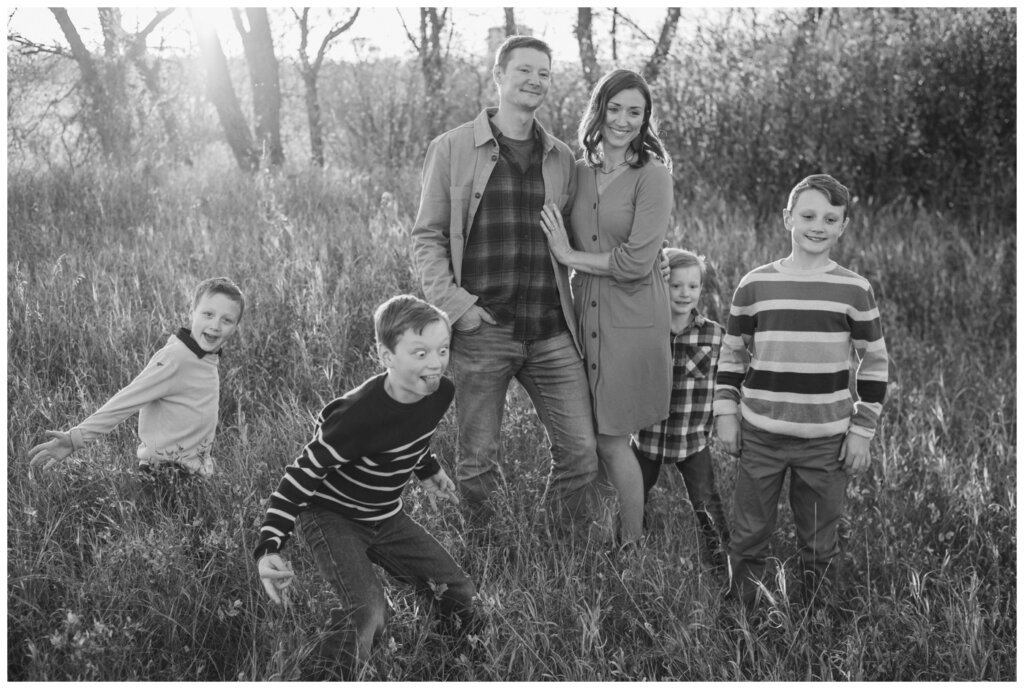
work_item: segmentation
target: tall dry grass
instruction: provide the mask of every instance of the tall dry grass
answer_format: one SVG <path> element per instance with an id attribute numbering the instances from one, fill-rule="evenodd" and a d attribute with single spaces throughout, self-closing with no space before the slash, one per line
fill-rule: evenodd
<path id="1" fill-rule="evenodd" d="M 285 550 L 300 577 L 290 610 L 273 609 L 261 592 L 251 555 L 265 499 L 307 435 L 319 406 L 376 371 L 369 314 L 387 296 L 419 289 L 409 259 L 408 231 L 419 185 L 415 168 L 376 176 L 329 172 L 244 178 L 225 168 L 200 166 L 187 172 L 98 170 L 70 175 L 20 175 L 8 183 L 8 673 L 11 680 L 258 680 L 294 678 L 333 602 L 300 537 Z M 676 472 L 666 472 L 653 496 L 652 542 L 629 561 L 610 561 L 598 546 L 554 544 L 544 534 L 537 508 L 546 468 L 546 445 L 540 425 L 521 391 L 513 389 L 503 435 L 514 470 L 504 494 L 504 530 L 490 547 L 470 547 L 456 510 L 431 511 L 414 488 L 408 505 L 477 580 L 486 627 L 471 657 L 448 654 L 412 595 L 399 586 L 389 590 L 394 617 L 365 678 L 397 680 L 1013 680 L 1016 676 L 1016 557 L 1015 240 L 1012 227 L 963 227 L 938 214 L 911 207 L 863 208 L 840 245 L 838 261 L 873 279 L 892 357 L 892 382 L 869 473 L 851 483 L 844 523 L 846 613 L 809 612 L 795 601 L 782 569 L 772 586 L 773 603 L 759 616 L 743 619 L 720 601 L 722 583 L 698 563 L 693 517 Z M 49 428 L 70 427 L 129 380 L 186 316 L 188 288 L 200 279 L 222 273 L 237 279 L 250 299 L 242 329 L 222 361 L 222 404 L 216 452 L 223 473 L 198 496 L 202 521 L 191 525 L 144 502 L 135 473 L 133 420 L 59 469 L 29 477 L 26 451 Z M 788 251 L 784 231 L 757 241 L 750 217 L 725 201 L 708 199 L 677 211 L 676 243 L 698 249 L 715 262 L 722 306 L 743 273 Z M 783 560 L 795 553 L 790 515 L 784 506 L 774 549 Z M 454 460 L 454 424 L 449 414 L 435 444 L 449 468 Z M 716 451 L 720 490 L 731 496 L 735 464 Z"/>

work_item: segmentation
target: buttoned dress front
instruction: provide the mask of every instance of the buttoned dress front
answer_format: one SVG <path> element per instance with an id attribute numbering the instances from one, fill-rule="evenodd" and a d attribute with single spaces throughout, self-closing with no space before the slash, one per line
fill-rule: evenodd
<path id="1" fill-rule="evenodd" d="M 581 160 L 577 162 L 578 187 L 570 217 L 570 236 L 575 249 L 595 253 L 610 253 L 608 277 L 575 271 L 571 281 L 579 341 L 583 346 L 598 433 L 624 436 L 668 417 L 672 380 L 672 358 L 669 344 L 670 316 L 668 288 L 658 268 L 658 253 L 667 234 L 673 199 L 671 174 L 665 165 L 653 158 L 642 168 L 626 167 L 599 195 L 597 185 L 599 172 Z"/>

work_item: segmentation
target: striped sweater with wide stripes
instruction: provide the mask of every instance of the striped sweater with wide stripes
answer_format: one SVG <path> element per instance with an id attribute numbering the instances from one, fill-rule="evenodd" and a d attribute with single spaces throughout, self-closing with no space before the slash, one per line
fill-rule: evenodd
<path id="1" fill-rule="evenodd" d="M 257 559 L 267 553 L 279 552 L 291 533 L 298 515 L 311 504 L 329 509 L 358 522 L 372 524 L 397 514 L 402 508 L 402 493 L 412 473 L 421 479 L 428 479 L 440 470 L 440 465 L 429 449 L 431 438 L 454 397 L 454 384 L 443 376 L 438 391 L 414 403 L 405 404 L 392 399 L 384 389 L 385 373 L 381 373 L 326 406 L 319 415 L 314 435 L 298 457 L 288 468 L 271 498 L 254 555 Z"/>
<path id="2" fill-rule="evenodd" d="M 796 270 L 777 261 L 749 272 L 736 288 L 720 356 L 713 413 L 717 416 L 740 413 L 745 421 L 765 431 L 803 438 L 827 437 L 849 431 L 870 438 L 875 432 L 888 382 L 888 359 L 879 313 L 869 281 L 832 261 L 822 269 Z M 851 370 L 855 377 L 856 401 L 850 389 Z"/>

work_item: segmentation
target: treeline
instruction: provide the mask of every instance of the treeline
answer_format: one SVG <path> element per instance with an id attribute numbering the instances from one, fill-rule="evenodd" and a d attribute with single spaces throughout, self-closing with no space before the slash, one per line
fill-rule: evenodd
<path id="1" fill-rule="evenodd" d="M 983 221 L 1014 219 L 1016 191 L 1016 8 L 813 8 L 770 11 L 737 8 L 681 29 L 672 38 L 653 83 L 663 135 L 674 159 L 677 194 L 682 201 L 716 198 L 746 205 L 760 222 L 774 214 L 795 178 L 825 170 L 846 181 L 861 200 L 880 205 L 902 201 Z M 368 51 L 354 63 L 316 62 L 315 41 L 303 60 L 280 54 L 282 156 L 289 166 L 324 164 L 389 179 L 395 171 L 418 168 L 428 140 L 438 132 L 469 119 L 495 99 L 483 45 L 478 58 L 456 58 L 437 51 L 435 24 L 423 21 L 414 59 L 377 59 Z M 28 49 L 9 40 L 9 165 L 82 165 L 102 156 L 99 135 L 68 86 L 83 79 L 63 54 Z M 109 124 L 125 122 L 119 145 L 128 147 L 126 159 L 144 164 L 201 162 L 209 148 L 227 153 L 225 130 L 207 96 L 206 76 L 197 57 L 162 58 L 135 48 L 134 59 L 160 78 L 158 96 L 151 81 L 139 80 L 131 116 L 109 115 L 103 137 L 110 138 Z M 593 53 L 556 56 L 554 85 L 539 118 L 560 137 L 574 144 L 576 125 L 585 106 Z M 243 110 L 261 107 L 257 86 L 243 58 L 226 63 Z M 315 66 L 321 159 L 310 155 L 309 76 Z M 618 65 L 646 71 L 651 55 L 633 55 L 597 62 L 601 72 Z M 424 75 L 444 59 L 442 85 Z M 415 194 L 400 193 L 403 204 Z"/>

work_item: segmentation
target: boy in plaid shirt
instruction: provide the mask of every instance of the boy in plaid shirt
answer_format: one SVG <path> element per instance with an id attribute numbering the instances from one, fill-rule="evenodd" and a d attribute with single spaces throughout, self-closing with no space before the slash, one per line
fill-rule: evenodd
<path id="1" fill-rule="evenodd" d="M 671 332 L 673 360 L 673 381 L 669 416 L 663 421 L 641 430 L 634 438 L 632 445 L 642 472 L 645 506 L 650 491 L 657 481 L 662 464 L 675 464 L 682 475 L 700 530 L 702 559 L 718 571 L 724 568 L 729 532 L 721 499 L 717 490 L 709 447 L 715 377 L 724 328 L 698 311 L 698 304 L 706 273 L 704 257 L 683 249 L 668 248 L 664 252 L 671 272 L 670 279 Z"/>

